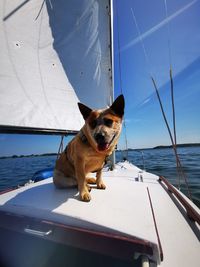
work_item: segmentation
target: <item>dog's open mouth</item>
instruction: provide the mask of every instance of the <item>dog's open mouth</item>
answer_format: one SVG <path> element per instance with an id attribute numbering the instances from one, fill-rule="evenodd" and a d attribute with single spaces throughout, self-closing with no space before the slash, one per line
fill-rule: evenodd
<path id="1" fill-rule="evenodd" d="M 99 143 L 98 145 L 98 149 L 99 151 L 103 151 L 108 149 L 110 145 L 109 143 L 106 143 L 102 142 L 104 143 Z"/>
<path id="2" fill-rule="evenodd" d="M 115 137 L 115 135 L 114 135 L 110 142 L 106 142 L 105 140 L 101 140 L 100 142 L 97 142 L 97 147 L 99 151 L 103 151 L 108 150 L 108 149 L 112 143 Z"/>

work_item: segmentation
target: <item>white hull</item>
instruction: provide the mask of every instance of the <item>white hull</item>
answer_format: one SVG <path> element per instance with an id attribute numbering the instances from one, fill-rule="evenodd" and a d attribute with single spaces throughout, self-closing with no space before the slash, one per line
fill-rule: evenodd
<path id="1" fill-rule="evenodd" d="M 91 194 L 92 200 L 88 203 L 79 201 L 77 189 L 59 190 L 55 188 L 52 182 L 52 178 L 0 195 L 0 214 L 1 218 L 0 223 L 1 229 L 13 230 L 16 231 L 16 224 L 12 225 L 12 218 L 17 217 L 19 223 L 19 216 L 25 216 L 22 218 L 28 218 L 29 223 L 24 222 L 17 231 L 22 232 L 26 235 L 35 236 L 38 238 L 52 240 L 56 239 L 55 231 L 54 227 L 62 228 L 61 232 L 70 231 L 77 231 L 81 234 L 87 232 L 89 238 L 94 235 L 98 238 L 94 243 L 98 243 L 99 236 L 105 238 L 102 248 L 99 241 L 98 247 L 85 241 L 77 240 L 72 236 L 69 245 L 75 246 L 79 246 L 83 249 L 92 250 L 99 253 L 128 261 L 141 255 L 146 254 L 152 266 L 180 267 L 199 266 L 199 254 L 200 250 L 199 237 L 199 228 L 198 224 L 188 218 L 185 209 L 175 196 L 169 192 L 164 184 L 158 181 L 159 177 L 155 175 L 142 171 L 128 162 L 124 162 L 116 165 L 115 171 L 105 171 L 103 177 L 107 186 L 106 190 L 102 190 L 92 189 Z M 113 249 L 103 249 L 104 245 L 114 240 Z M 185 197 L 183 198 L 190 204 L 199 215 L 199 209 Z M 45 224 L 45 229 L 38 226 L 38 222 Z M 33 224 L 35 219 L 37 222 L 37 226 Z M 133 249 L 129 252 L 132 245 Z M 56 242 L 60 242 L 57 238 Z"/>

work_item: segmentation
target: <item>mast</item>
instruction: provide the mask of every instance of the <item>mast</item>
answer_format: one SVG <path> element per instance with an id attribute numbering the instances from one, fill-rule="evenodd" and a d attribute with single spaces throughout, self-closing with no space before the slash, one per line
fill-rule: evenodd
<path id="1" fill-rule="evenodd" d="M 114 35 L 113 26 L 114 18 L 114 14 L 113 9 L 114 11 L 113 4 L 113 0 L 110 0 L 109 5 L 110 3 L 110 24 L 111 36 L 110 34 L 111 40 L 111 61 L 112 67 L 111 78 L 112 86 L 111 86 L 110 101 L 109 105 L 110 107 L 114 100 Z M 111 163 L 111 169 L 113 169 L 115 168 L 116 158 L 115 149 L 110 157 Z"/>

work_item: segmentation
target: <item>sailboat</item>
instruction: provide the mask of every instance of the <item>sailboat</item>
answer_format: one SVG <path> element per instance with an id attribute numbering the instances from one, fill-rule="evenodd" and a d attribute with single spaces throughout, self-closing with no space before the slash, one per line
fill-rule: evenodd
<path id="1" fill-rule="evenodd" d="M 108 187 L 104 191 L 92 189 L 91 193 L 92 201 L 88 203 L 79 200 L 77 189 L 59 190 L 53 185 L 52 177 L 11 191 L 3 192 L 0 196 L 0 266 L 12 267 L 47 266 L 169 266 L 180 267 L 199 266 L 199 254 L 200 250 L 199 237 L 200 212 L 197 206 L 164 178 L 147 172 L 126 161 L 115 164 L 113 170 L 106 168 L 102 174 Z M 1 47 L 0 51 L 1 65 L 0 114 L 0 132 L 12 133 L 50 134 L 75 135 L 84 124 L 76 103 L 80 101 L 92 107 L 99 108 L 111 105 L 113 98 L 113 15 L 113 2 L 108 0 L 66 1 L 39 0 L 29 1 L 0 1 L 1 17 Z"/>

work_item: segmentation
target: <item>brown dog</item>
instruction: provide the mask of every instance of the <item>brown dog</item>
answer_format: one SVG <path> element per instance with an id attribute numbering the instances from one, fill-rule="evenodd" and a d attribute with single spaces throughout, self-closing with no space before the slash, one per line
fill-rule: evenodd
<path id="1" fill-rule="evenodd" d="M 82 201 L 90 201 L 91 198 L 89 193 L 90 189 L 88 183 L 97 184 L 97 188 L 102 189 L 106 188 L 102 180 L 102 169 L 105 163 L 106 158 L 113 152 L 119 138 L 122 126 L 122 120 L 124 112 L 124 99 L 123 95 L 120 95 L 109 108 L 101 110 L 93 110 L 83 104 L 79 103 L 78 104 L 80 111 L 85 121 L 84 125 L 78 134 L 69 143 L 64 151 L 56 162 L 53 179 L 54 183 L 57 188 L 66 188 L 71 186 L 78 185 L 79 194 Z M 96 172 L 96 179 L 89 176 L 91 172 Z"/>

